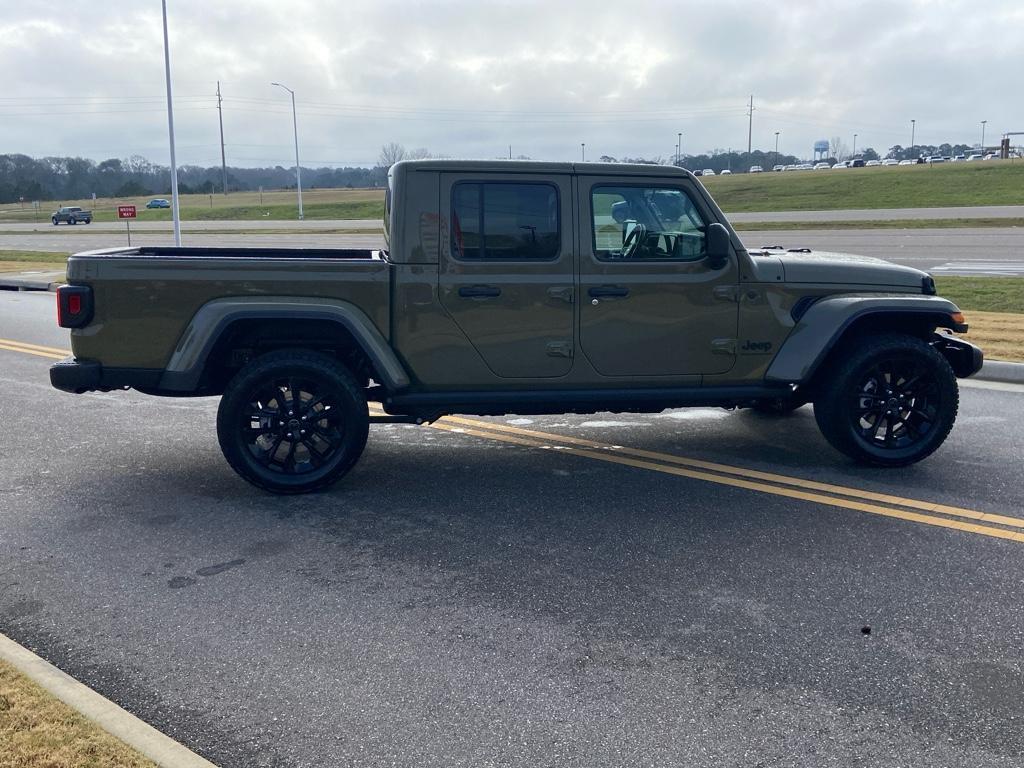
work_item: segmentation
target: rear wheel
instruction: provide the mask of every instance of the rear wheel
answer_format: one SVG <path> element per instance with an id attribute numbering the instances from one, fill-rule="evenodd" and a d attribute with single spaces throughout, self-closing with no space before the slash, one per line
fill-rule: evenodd
<path id="1" fill-rule="evenodd" d="M 824 383 L 814 405 L 815 418 L 824 436 L 837 449 L 860 462 L 884 466 L 901 466 L 917 462 L 934 452 L 946 439 L 956 419 L 959 394 L 954 372 L 942 354 L 919 338 L 900 334 L 889 334 L 863 338 L 848 348 L 833 373 Z"/>
<path id="2" fill-rule="evenodd" d="M 347 369 L 334 359 L 311 351 L 283 351 L 263 355 L 245 366 L 227 385 L 218 410 L 217 429 L 220 445 L 225 457 L 234 470 L 253 485 L 275 493 L 289 494 L 309 492 L 329 486 L 350 470 L 362 453 L 367 439 L 369 420 L 364 393 Z"/>

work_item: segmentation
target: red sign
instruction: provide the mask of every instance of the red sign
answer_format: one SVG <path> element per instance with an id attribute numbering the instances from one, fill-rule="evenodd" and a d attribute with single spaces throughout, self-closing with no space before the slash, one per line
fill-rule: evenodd
<path id="1" fill-rule="evenodd" d="M 125 205 L 117 207 L 118 219 L 125 219 L 136 218 L 136 206 L 132 205 Z"/>

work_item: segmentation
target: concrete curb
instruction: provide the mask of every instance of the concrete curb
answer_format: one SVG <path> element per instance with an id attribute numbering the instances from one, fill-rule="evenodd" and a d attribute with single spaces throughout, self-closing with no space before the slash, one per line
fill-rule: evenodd
<path id="1" fill-rule="evenodd" d="M 981 380 L 1008 383 L 1024 384 L 1024 363 L 1020 363 L 986 360 L 982 368 L 973 378 Z"/>
<path id="2" fill-rule="evenodd" d="M 206 760 L 76 680 L 4 635 L 0 633 L 0 657 L 63 702 L 163 768 L 217 768 L 214 764 Z"/>
<path id="3" fill-rule="evenodd" d="M 0 289 L 24 291 L 56 291 L 57 287 L 65 282 L 63 273 L 40 273 L 36 275 L 24 275 L 16 274 L 0 274 Z"/>

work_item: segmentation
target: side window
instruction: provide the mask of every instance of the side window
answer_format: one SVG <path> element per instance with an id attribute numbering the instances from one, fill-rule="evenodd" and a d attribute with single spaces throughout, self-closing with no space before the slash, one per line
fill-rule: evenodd
<path id="1" fill-rule="evenodd" d="M 694 261 L 704 258 L 706 223 L 690 197 L 682 189 L 663 187 L 616 186 L 595 186 L 591 192 L 593 246 L 596 257 L 601 260 L 663 260 Z"/>
<path id="2" fill-rule="evenodd" d="M 483 183 L 456 183 L 452 197 L 451 253 L 454 258 L 465 260 L 555 260 L 560 251 L 560 228 L 557 189 L 549 184 L 524 184 L 495 182 Z"/>

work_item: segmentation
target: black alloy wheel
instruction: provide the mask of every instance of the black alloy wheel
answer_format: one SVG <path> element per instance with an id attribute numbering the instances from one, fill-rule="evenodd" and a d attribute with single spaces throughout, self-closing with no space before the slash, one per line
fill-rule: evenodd
<path id="1" fill-rule="evenodd" d="M 364 393 L 344 366 L 332 358 L 309 351 L 287 351 L 267 354 L 251 362 L 232 379 L 225 391 L 218 413 L 217 428 L 222 451 L 231 466 L 244 478 L 256 486 L 275 493 L 303 493 L 325 487 L 336 481 L 354 465 L 365 447 L 369 420 Z"/>
<path id="2" fill-rule="evenodd" d="M 815 416 L 822 433 L 834 447 L 861 462 L 885 466 L 901 466 L 917 462 L 934 452 L 946 439 L 956 419 L 959 397 L 955 376 L 947 360 L 937 350 L 919 338 L 896 333 L 864 338 L 848 350 L 815 401 Z"/>

